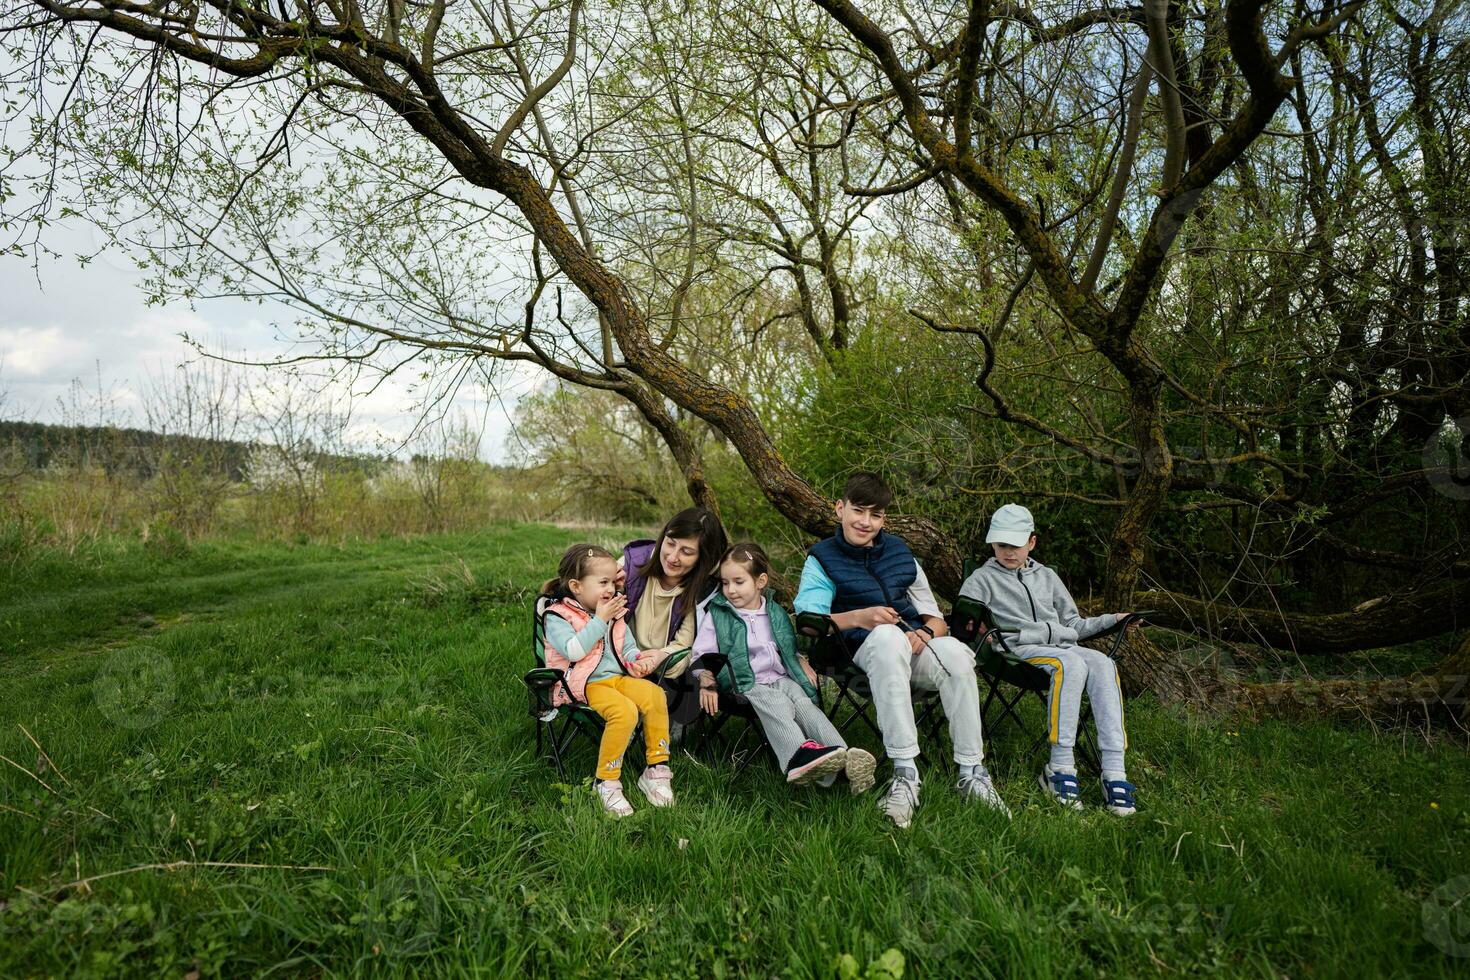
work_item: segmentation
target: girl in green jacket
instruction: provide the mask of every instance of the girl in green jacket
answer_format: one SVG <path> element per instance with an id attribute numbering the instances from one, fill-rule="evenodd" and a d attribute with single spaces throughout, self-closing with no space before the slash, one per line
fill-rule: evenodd
<path id="1" fill-rule="evenodd" d="M 750 703 L 789 783 L 798 784 L 817 782 L 829 786 L 839 774 L 847 774 L 853 793 L 862 793 L 873 785 L 876 761 L 869 752 L 849 747 L 820 708 L 816 673 L 796 649 L 796 633 L 790 618 L 768 593 L 769 559 L 759 545 L 744 541 L 728 549 L 718 567 L 720 587 L 702 608 L 693 648 L 694 675 L 700 686 L 701 707 L 711 715 L 718 712 L 719 690 L 741 695 Z M 719 653 L 728 661 L 716 677 L 700 666 L 700 656 Z"/>

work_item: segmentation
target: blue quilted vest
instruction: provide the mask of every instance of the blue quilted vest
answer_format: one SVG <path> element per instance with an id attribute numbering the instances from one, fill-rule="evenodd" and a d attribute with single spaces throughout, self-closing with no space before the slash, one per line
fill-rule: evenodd
<path id="1" fill-rule="evenodd" d="M 816 558 L 835 586 L 836 592 L 832 605 L 832 613 L 844 613 L 874 606 L 888 606 L 894 609 L 912 630 L 923 624 L 922 618 L 909 599 L 908 590 L 918 576 L 915 556 L 903 540 L 886 532 L 879 532 L 871 547 L 858 547 L 846 542 L 839 527 L 834 536 L 817 542 L 809 551 L 809 555 Z M 850 649 L 855 651 L 871 632 L 862 628 L 843 631 Z"/>

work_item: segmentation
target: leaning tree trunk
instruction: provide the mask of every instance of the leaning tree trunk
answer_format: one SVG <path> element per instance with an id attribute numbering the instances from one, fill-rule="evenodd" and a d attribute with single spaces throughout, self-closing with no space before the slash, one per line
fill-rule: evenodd
<path id="1" fill-rule="evenodd" d="M 1157 378 L 1135 380 L 1129 387 L 1129 415 L 1139 455 L 1138 472 L 1114 530 L 1102 594 L 1108 612 L 1132 611 L 1140 574 L 1147 556 L 1148 535 L 1169 494 L 1173 475 L 1173 458 L 1163 430 Z M 1202 697 L 1213 700 L 1220 681 L 1202 665 L 1191 672 L 1190 665 L 1149 641 L 1143 633 L 1134 630 L 1126 639 L 1126 655 L 1119 661 L 1119 672 L 1126 692 L 1152 691 L 1164 700 L 1174 701 Z"/>
<path id="2" fill-rule="evenodd" d="M 1470 634 L 1466 635 L 1455 651 L 1432 668 L 1402 677 L 1367 680 L 1341 679 L 1238 685 L 1232 692 L 1237 710 L 1253 716 L 1293 719 L 1314 718 L 1336 718 L 1398 722 L 1448 720 L 1462 732 L 1470 730 Z"/>
<path id="3" fill-rule="evenodd" d="M 716 493 L 706 480 L 703 469 L 702 455 L 687 431 L 683 429 L 666 409 L 661 395 L 641 383 L 633 382 L 620 392 L 639 409 L 645 419 L 660 435 L 680 469 L 691 501 L 696 505 L 719 515 L 719 508 Z"/>

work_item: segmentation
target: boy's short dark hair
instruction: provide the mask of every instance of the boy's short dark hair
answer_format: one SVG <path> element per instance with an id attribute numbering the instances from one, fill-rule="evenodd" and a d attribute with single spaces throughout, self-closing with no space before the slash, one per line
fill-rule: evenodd
<path id="1" fill-rule="evenodd" d="M 886 510 L 893 501 L 893 493 L 882 477 L 875 473 L 866 471 L 858 471 L 849 476 L 841 498 L 851 504 L 882 510 Z"/>

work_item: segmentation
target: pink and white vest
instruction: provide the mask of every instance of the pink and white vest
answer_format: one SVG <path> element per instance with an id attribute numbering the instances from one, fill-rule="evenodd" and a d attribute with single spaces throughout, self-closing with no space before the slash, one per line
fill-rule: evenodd
<path id="1" fill-rule="evenodd" d="M 575 663 L 569 660 L 563 651 L 557 650 L 547 638 L 544 653 L 546 666 L 565 671 L 567 684 L 571 690 L 571 700 L 566 693 L 566 689 L 559 685 L 553 689 L 553 704 L 560 706 L 572 702 L 586 702 L 585 689 L 589 678 L 600 662 L 604 645 L 610 638 L 606 635 L 590 651 Z M 545 614 L 559 616 L 572 626 L 574 633 L 580 633 L 593 616 L 574 599 L 564 597 L 548 607 Z M 611 624 L 609 633 L 620 660 L 625 641 L 626 627 L 624 620 L 620 617 Z"/>

